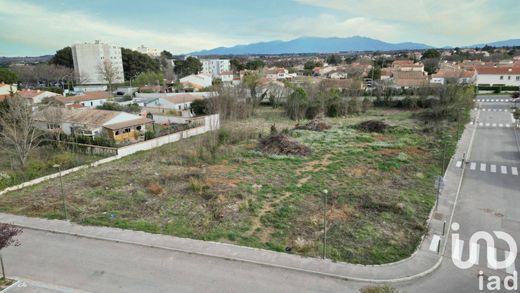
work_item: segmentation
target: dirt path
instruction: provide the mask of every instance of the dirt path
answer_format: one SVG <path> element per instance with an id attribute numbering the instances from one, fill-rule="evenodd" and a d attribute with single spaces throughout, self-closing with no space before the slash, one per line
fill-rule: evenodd
<path id="1" fill-rule="evenodd" d="M 290 192 L 284 192 L 280 197 L 273 199 L 275 200 L 265 202 L 264 205 L 257 215 L 252 220 L 252 224 L 250 230 L 245 235 L 249 236 L 253 235 L 257 229 L 261 227 L 261 219 L 264 215 L 273 211 L 275 205 L 286 199 L 293 194 Z M 265 243 L 269 241 L 270 231 L 266 228 L 261 230 L 257 235 L 261 242 Z"/>

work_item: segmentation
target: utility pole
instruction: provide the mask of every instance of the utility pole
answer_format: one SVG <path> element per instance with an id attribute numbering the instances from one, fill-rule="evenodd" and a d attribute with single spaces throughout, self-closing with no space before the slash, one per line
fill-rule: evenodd
<path id="1" fill-rule="evenodd" d="M 68 216 L 66 202 L 64 190 L 63 185 L 62 176 L 61 165 L 57 164 L 53 165 L 53 167 L 58 168 L 59 172 L 60 185 L 63 208 L 65 220 L 68 220 Z"/>
<path id="2" fill-rule="evenodd" d="M 323 242 L 323 247 L 322 258 L 325 259 L 326 257 L 326 236 L 327 228 L 326 230 L 327 221 L 326 217 L 327 207 L 327 198 L 328 190 L 326 189 L 324 190 L 323 191 L 324 195 L 324 199 L 323 218 L 323 227 L 324 231 Z"/>

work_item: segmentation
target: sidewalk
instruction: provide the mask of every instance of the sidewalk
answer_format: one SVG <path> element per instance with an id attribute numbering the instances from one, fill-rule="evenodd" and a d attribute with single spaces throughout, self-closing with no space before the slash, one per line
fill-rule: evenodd
<path id="1" fill-rule="evenodd" d="M 445 235 L 448 235 L 449 228 L 462 180 L 464 170 L 455 166 L 456 160 L 451 159 L 444 177 L 445 186 L 440 197 L 438 209 L 431 212 L 429 230 L 416 252 L 410 257 L 395 263 L 380 265 L 358 265 L 304 257 L 283 253 L 222 243 L 210 242 L 142 232 L 105 227 L 83 226 L 60 220 L 50 220 L 5 214 L 0 213 L 0 222 L 11 223 L 24 228 L 88 238 L 103 241 L 111 241 L 148 247 L 158 249 L 169 250 L 250 263 L 293 270 L 348 280 L 375 283 L 385 283 L 407 281 L 427 275 L 440 266 L 445 248 L 447 237 L 443 236 L 443 225 L 446 220 Z M 470 146 L 476 125 L 468 124 L 460 141 L 454 158 L 461 159 Z M 436 240 L 432 245 L 432 239 L 440 239 L 439 245 Z"/>

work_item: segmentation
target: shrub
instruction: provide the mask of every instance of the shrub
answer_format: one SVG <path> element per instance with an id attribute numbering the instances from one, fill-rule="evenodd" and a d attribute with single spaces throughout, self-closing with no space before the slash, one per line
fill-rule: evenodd
<path id="1" fill-rule="evenodd" d="M 155 195 L 161 194 L 163 192 L 163 188 L 157 183 L 150 183 L 149 185 L 148 183 L 147 189 L 149 192 Z"/>
<path id="2" fill-rule="evenodd" d="M 209 189 L 210 186 L 203 180 L 198 178 L 193 177 L 191 178 L 190 179 L 190 186 L 192 190 L 192 191 L 201 193 L 202 192 Z"/>
<path id="3" fill-rule="evenodd" d="M 52 163 L 53 164 L 57 164 L 61 166 L 63 167 L 61 168 L 68 168 L 73 166 L 74 164 L 75 158 L 73 154 L 69 152 L 65 152 L 63 153 L 58 154 L 53 158 Z"/>
<path id="4" fill-rule="evenodd" d="M 368 120 L 358 124 L 356 128 L 366 132 L 374 132 L 381 133 L 385 131 L 385 130 L 389 128 L 389 125 L 382 121 L 374 120 Z"/>
<path id="5" fill-rule="evenodd" d="M 191 108 L 194 114 L 197 115 L 205 115 L 209 114 L 208 103 L 209 102 L 205 99 L 197 99 L 199 100 L 194 100 L 191 104 Z"/>
<path id="6" fill-rule="evenodd" d="M 154 138 L 156 137 L 156 133 L 153 131 L 152 131 L 149 130 L 145 132 L 145 140 L 149 140 Z"/>

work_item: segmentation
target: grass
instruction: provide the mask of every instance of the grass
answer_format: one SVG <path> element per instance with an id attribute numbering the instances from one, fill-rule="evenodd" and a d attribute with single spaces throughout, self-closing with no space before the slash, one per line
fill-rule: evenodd
<path id="1" fill-rule="evenodd" d="M 16 280 L 7 279 L 9 278 L 4 279 L 0 278 L 0 291 L 1 291 L 13 284 L 15 281 Z"/>
<path id="2" fill-rule="evenodd" d="M 10 186 L 16 185 L 30 180 L 57 172 L 53 165 L 59 164 L 63 170 L 90 163 L 103 158 L 101 155 L 91 155 L 71 152 L 63 149 L 58 149 L 48 145 L 44 145 L 35 149 L 28 158 L 25 168 L 21 168 L 18 162 L 13 155 L 7 152 L 0 147 L 0 190 Z"/>
<path id="3" fill-rule="evenodd" d="M 265 155 L 254 150 L 259 138 L 268 135 L 270 127 L 275 122 L 277 130 L 292 129 L 296 123 L 285 118 L 281 110 L 260 107 L 255 117 L 247 120 L 227 123 L 210 146 L 211 134 L 188 139 L 146 152 L 141 152 L 111 163 L 65 176 L 64 182 L 71 221 L 83 224 L 108 226 L 229 243 L 281 251 L 290 246 L 292 253 L 315 257 L 320 256 L 323 231 L 323 190 L 328 189 L 327 222 L 327 256 L 333 260 L 367 264 L 378 264 L 396 261 L 412 255 L 427 227 L 426 220 L 435 200 L 434 180 L 441 172 L 441 142 L 428 124 L 414 119 L 414 113 L 400 110 L 375 109 L 359 116 L 325 119 L 334 127 L 324 132 L 315 132 L 303 130 L 288 131 L 293 138 L 311 147 L 313 152 L 308 157 Z M 49 181 L 0 197 L 0 211 L 49 218 L 62 218 L 59 184 L 55 181 Z M 355 130 L 352 126 L 367 119 L 381 119 L 396 127 L 385 133 L 366 133 Z M 205 147 L 213 148 L 216 140 L 219 144 L 215 155 L 209 154 Z M 449 153 L 453 151 L 455 138 L 454 134 L 449 143 Z M 456 124 L 449 123 L 448 132 L 455 134 Z"/>

